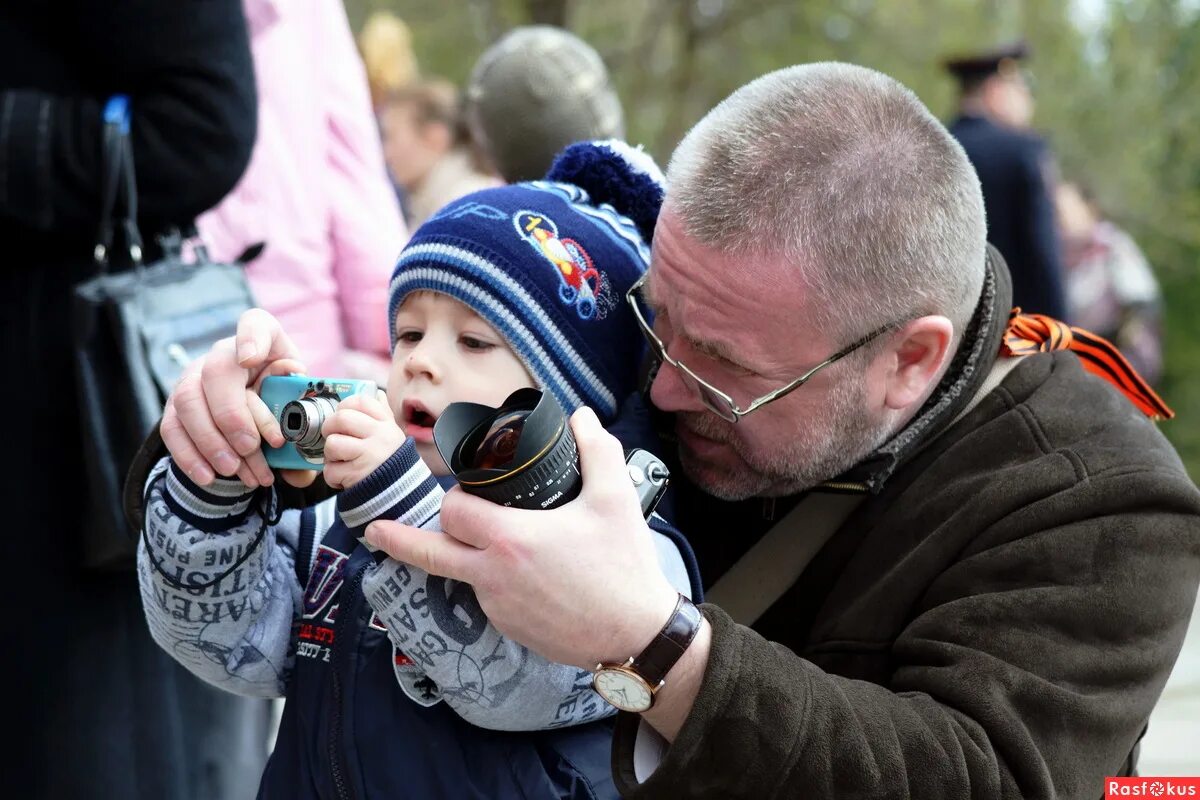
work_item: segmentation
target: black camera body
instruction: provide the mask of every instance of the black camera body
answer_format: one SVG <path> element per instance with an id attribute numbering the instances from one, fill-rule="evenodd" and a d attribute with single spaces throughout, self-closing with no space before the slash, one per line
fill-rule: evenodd
<path id="1" fill-rule="evenodd" d="M 511 394 L 498 408 L 465 402 L 449 404 L 434 424 L 434 441 L 440 455 L 465 491 L 505 506 L 529 509 L 554 509 L 577 497 L 582 488 L 576 444 L 564 411 L 553 396 L 535 389 L 521 389 Z M 650 452 L 636 448 L 626 454 L 627 469 L 639 497 L 644 516 L 648 518 L 668 487 L 669 472 L 664 463 Z"/>

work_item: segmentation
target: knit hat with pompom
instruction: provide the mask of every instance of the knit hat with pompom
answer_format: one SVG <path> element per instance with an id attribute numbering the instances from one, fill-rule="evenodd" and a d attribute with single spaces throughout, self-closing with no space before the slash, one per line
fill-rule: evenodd
<path id="1" fill-rule="evenodd" d="M 447 205 L 417 229 L 399 257 L 390 285 L 389 320 L 395 343 L 395 315 L 406 297 L 414 291 L 436 291 L 465 303 L 498 331 L 544 391 L 552 393 L 568 413 L 588 404 L 605 424 L 613 419 L 623 399 L 634 390 L 644 342 L 624 295 L 648 267 L 651 239 L 664 192 L 662 173 L 647 154 L 618 140 L 574 143 L 561 152 L 544 179 L 477 191 Z"/>

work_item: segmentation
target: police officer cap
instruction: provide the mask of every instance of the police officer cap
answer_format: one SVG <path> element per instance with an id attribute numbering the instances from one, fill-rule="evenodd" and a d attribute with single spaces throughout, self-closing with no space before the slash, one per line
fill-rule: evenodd
<path id="1" fill-rule="evenodd" d="M 1015 69 L 1018 61 L 1028 58 L 1030 49 L 1024 40 L 1018 40 L 985 52 L 949 58 L 943 61 L 943 67 L 963 83 L 980 81 L 993 74 Z"/>

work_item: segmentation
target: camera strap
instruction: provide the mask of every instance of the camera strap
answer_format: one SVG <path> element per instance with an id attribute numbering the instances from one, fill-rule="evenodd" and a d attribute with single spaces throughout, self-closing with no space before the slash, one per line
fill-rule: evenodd
<path id="1" fill-rule="evenodd" d="M 861 494 L 811 492 L 776 524 L 705 593 L 705 601 L 721 607 L 737 623 L 750 626 L 793 585 L 813 558 L 866 496 Z"/>

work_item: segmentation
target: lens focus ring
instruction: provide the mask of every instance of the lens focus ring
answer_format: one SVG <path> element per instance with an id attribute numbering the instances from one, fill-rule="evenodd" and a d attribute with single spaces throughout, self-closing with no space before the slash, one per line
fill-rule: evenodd
<path id="1" fill-rule="evenodd" d="M 535 510 L 556 508 L 577 497 L 582 487 L 578 467 L 576 443 L 569 427 L 564 426 L 558 440 L 535 464 L 503 481 L 494 484 L 465 486 L 465 490 L 490 501 L 515 507 Z"/>

